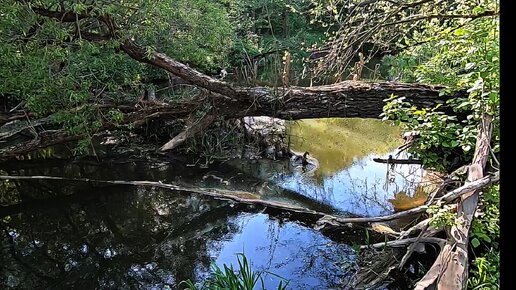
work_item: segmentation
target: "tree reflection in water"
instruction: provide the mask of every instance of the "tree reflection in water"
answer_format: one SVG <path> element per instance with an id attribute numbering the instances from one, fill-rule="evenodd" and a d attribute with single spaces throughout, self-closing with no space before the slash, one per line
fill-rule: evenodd
<path id="1" fill-rule="evenodd" d="M 292 280 L 290 285 L 295 289 L 310 289 L 315 285 L 337 285 L 344 276 L 336 263 L 347 257 L 352 260 L 353 254 L 348 246 L 336 244 L 314 230 L 289 222 L 284 222 L 259 213 L 241 213 L 243 209 L 229 203 L 161 189 L 125 186 L 110 186 L 98 187 L 78 183 L 75 189 L 55 181 L 35 182 L 18 181 L 16 185 L 17 192 L 27 201 L 14 207 L 15 211 L 0 211 L 2 217 L 0 283 L 12 289 L 151 289 L 155 287 L 159 289 L 176 289 L 179 282 L 188 279 L 199 281 L 205 277 L 211 262 L 215 260 L 219 264 L 236 262 L 235 253 L 245 251 L 256 270 L 269 270 Z M 42 189 L 45 200 L 31 200 Z M 269 286 L 278 283 L 270 276 L 266 282 Z M 75 194 L 61 196 L 64 187 Z M 55 197 L 47 199 L 53 193 Z"/>

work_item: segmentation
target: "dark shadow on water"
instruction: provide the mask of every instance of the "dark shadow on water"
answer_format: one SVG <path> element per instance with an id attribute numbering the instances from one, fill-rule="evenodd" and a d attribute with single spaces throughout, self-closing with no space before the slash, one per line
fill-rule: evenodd
<path id="1" fill-rule="evenodd" d="M 7 215 L 3 214 L 1 240 L 2 262 L 0 270 L 0 282 L 9 288 L 28 289 L 151 289 L 176 289 L 179 282 L 186 279 L 200 280 L 207 275 L 212 260 L 219 264 L 236 262 L 236 252 L 244 252 L 252 262 L 254 270 L 268 270 L 291 280 L 292 289 L 313 289 L 317 287 L 329 288 L 342 283 L 347 274 L 338 267 L 345 260 L 354 261 L 354 254 L 349 246 L 335 242 L 308 227 L 263 213 L 249 207 L 245 208 L 220 201 L 203 198 L 199 196 L 160 189 L 126 186 L 108 186 L 100 187 L 88 186 L 71 195 L 44 201 L 23 203 Z M 18 187 L 19 192 L 34 189 L 34 183 L 19 182 Z M 266 288 L 270 290 L 279 280 L 269 275 L 265 280 Z M 50 190 L 53 186 L 48 182 L 47 186 Z"/>
<path id="2" fill-rule="evenodd" d="M 235 264 L 237 252 L 245 253 L 255 270 L 270 271 L 290 280 L 290 289 L 341 289 L 347 286 L 359 267 L 352 245 L 366 243 L 364 228 L 329 229 L 322 232 L 312 230 L 315 220 L 282 212 L 269 208 L 239 205 L 186 192 L 149 187 L 109 185 L 84 182 L 45 180 L 9 180 L 0 182 L 0 263 L 0 285 L 14 289 L 176 289 L 180 281 L 190 279 L 201 281 L 208 275 L 211 262 Z M 321 163 L 321 167 L 312 175 L 304 173 L 291 165 L 289 160 L 232 160 L 202 168 L 169 156 L 147 159 L 112 157 L 98 162 L 94 159 L 39 159 L 0 163 L 0 175 L 42 175 L 105 180 L 146 180 L 247 192 L 266 200 L 280 201 L 322 212 L 350 216 L 369 216 L 390 213 L 393 209 L 389 201 L 396 192 L 412 185 L 403 183 L 407 177 L 397 176 L 397 181 L 384 189 L 386 166 L 372 162 L 373 157 L 389 155 L 397 143 L 385 145 L 386 139 L 370 141 L 374 148 L 360 145 L 366 140 L 370 140 L 384 125 L 335 121 L 328 124 L 314 123 L 301 131 L 312 137 L 310 145 L 297 144 L 297 151 L 309 150 Z M 339 142 L 354 131 L 364 132 L 331 149 L 317 148 L 331 143 L 335 135 L 326 133 L 326 126 L 341 127 Z M 279 280 L 270 274 L 265 280 L 266 289 L 274 289 Z M 348 156 L 341 147 L 351 150 Z"/>

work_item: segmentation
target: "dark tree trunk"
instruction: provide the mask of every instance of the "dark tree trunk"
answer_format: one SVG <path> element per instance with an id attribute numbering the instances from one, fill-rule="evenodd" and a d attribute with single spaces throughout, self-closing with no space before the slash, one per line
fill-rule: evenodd
<path id="1" fill-rule="evenodd" d="M 445 105 L 445 101 L 456 96 L 438 96 L 442 86 L 380 82 L 373 83 L 354 81 L 346 81 L 331 85 L 311 87 L 283 87 L 279 88 L 261 87 L 244 87 L 231 84 L 204 74 L 159 52 L 151 52 L 132 41 L 124 40 L 120 46 L 121 50 L 137 61 L 149 64 L 165 70 L 191 84 L 207 90 L 194 99 L 174 104 L 160 104 L 152 102 L 145 106 L 136 108 L 125 104 L 113 105 L 126 114 L 124 122 L 138 126 L 150 119 L 184 119 L 208 108 L 211 115 L 232 118 L 239 118 L 245 116 L 268 116 L 290 120 L 310 118 L 344 117 L 379 118 L 385 104 L 385 100 L 393 96 L 403 98 L 413 106 L 431 108 L 438 104 L 444 104 L 440 109 L 448 113 L 454 113 Z M 9 126 L 14 121 L 26 118 L 30 119 L 30 113 L 24 114 L 0 113 L 0 156 L 9 156 L 26 153 L 37 149 L 67 141 L 81 139 L 82 135 L 68 136 L 61 130 L 50 131 L 46 121 L 38 120 L 38 129 L 31 125 L 36 119 L 21 127 L 25 130 L 19 130 L 20 126 Z M 63 22 L 72 20 L 73 12 L 51 11 L 38 8 L 33 11 L 42 16 L 53 18 Z M 119 35 L 116 25 L 108 15 L 95 18 L 105 24 L 109 34 L 100 36 L 107 39 L 117 39 Z M 9 132 L 10 127 L 17 127 L 20 134 Z M 112 129 L 114 124 L 103 124 L 102 129 Z M 103 104 L 93 104 L 100 108 L 105 109 L 111 106 Z M 30 137 L 16 138 L 29 130 Z M 85 30 L 83 36 L 87 39 L 88 35 Z M 13 144 L 12 140 L 18 140 L 18 144 Z M 79 17 L 87 17 L 87 15 L 75 15 Z"/>

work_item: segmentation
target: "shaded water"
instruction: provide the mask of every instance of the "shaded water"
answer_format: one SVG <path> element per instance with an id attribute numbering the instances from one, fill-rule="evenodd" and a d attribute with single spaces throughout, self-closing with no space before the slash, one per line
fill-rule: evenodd
<path id="1" fill-rule="evenodd" d="M 357 259 L 351 245 L 364 243 L 364 232 L 351 230 L 342 233 L 342 237 L 336 240 L 310 228 L 307 221 L 291 219 L 254 207 L 238 205 L 182 191 L 174 191 L 150 187 L 110 185 L 80 182 L 41 180 L 21 181 L 9 180 L 0 187 L 1 244 L 0 285 L 17 289 L 177 289 L 180 281 L 190 279 L 201 282 L 209 271 L 210 262 L 235 264 L 238 251 L 245 253 L 255 270 L 270 271 L 290 280 L 290 289 L 339 289 L 346 285 L 357 270 Z M 193 167 L 175 159 L 137 160 L 107 159 L 100 163 L 89 160 L 31 160 L 0 164 L 1 175 L 44 175 L 78 177 L 106 180 L 151 180 L 251 192 L 264 199 L 281 201 L 324 212 L 356 216 L 375 215 L 393 212 L 389 202 L 395 191 L 408 186 L 400 177 L 385 190 L 382 185 L 385 180 L 386 165 L 372 163 L 371 157 L 389 155 L 399 143 L 397 129 L 376 120 L 352 120 L 304 121 L 294 124 L 290 131 L 297 137 L 292 139 L 293 149 L 309 152 L 320 161 L 320 168 L 310 176 L 291 166 L 289 160 L 232 160 L 206 168 Z M 266 289 L 273 289 L 279 279 L 269 274 L 265 279 Z"/>

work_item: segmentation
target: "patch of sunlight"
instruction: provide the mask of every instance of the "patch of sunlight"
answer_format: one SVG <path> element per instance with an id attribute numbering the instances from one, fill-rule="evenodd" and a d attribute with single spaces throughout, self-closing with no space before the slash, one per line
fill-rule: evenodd
<path id="1" fill-rule="evenodd" d="M 420 187 L 417 187 L 414 195 L 410 195 L 403 191 L 401 191 L 395 194 L 393 199 L 387 200 L 392 204 L 395 211 L 396 212 L 402 211 L 417 207 L 423 205 L 427 199 L 428 193 Z"/>
<path id="2" fill-rule="evenodd" d="M 439 189 L 443 183 L 444 174 L 432 171 L 426 170 L 425 171 L 421 179 L 418 183 L 413 193 L 409 192 L 401 191 L 394 194 L 394 198 L 388 200 L 392 205 L 396 212 L 401 211 L 407 210 L 413 208 L 423 205 L 427 200 L 429 194 Z"/>
<path id="3" fill-rule="evenodd" d="M 314 158 L 318 159 L 320 166 L 315 175 L 330 176 L 339 171 L 352 165 L 354 160 L 358 158 L 362 158 L 370 154 L 385 154 L 392 151 L 397 147 L 402 144 L 399 127 L 395 126 L 388 122 L 384 122 L 374 119 L 363 119 L 355 118 L 351 119 L 331 118 L 326 119 L 309 119 L 290 122 L 289 131 L 291 135 L 291 148 L 296 151 L 301 152 L 308 151 Z"/>

